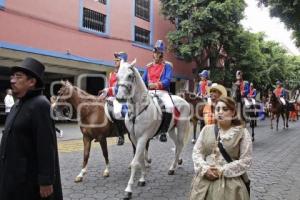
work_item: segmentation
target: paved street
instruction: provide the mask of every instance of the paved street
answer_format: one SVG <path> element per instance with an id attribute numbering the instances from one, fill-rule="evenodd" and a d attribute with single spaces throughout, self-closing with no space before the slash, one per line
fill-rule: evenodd
<path id="1" fill-rule="evenodd" d="M 80 170 L 83 155 L 82 151 L 81 134 L 76 125 L 59 124 L 58 127 L 64 129 L 64 138 L 59 138 L 60 160 L 64 198 L 65 200 L 75 200 L 79 199 L 83 200 L 104 199 L 110 200 L 122 198 L 130 173 L 128 166 L 132 157 L 132 151 L 131 146 L 128 142 L 123 146 L 119 146 L 115 145 L 115 139 L 110 140 L 109 152 L 111 167 L 111 176 L 107 178 L 102 178 L 102 173 L 104 169 L 104 160 L 100 149 L 98 143 L 93 143 L 87 174 L 82 183 L 74 183 L 74 179 Z M 259 122 L 256 131 L 256 140 L 254 143 L 254 159 L 252 167 L 250 171 L 252 193 L 251 194 L 251 199 L 258 200 L 300 200 L 300 194 L 299 190 L 300 186 L 300 122 L 290 123 L 290 127 L 287 131 L 281 129 L 277 132 L 269 129 L 269 118 L 267 121 Z M 167 175 L 168 168 L 173 157 L 172 144 L 169 140 L 167 143 L 161 143 L 157 140 L 152 140 L 150 147 L 150 155 L 153 161 L 147 175 L 147 182 L 145 187 L 134 187 L 133 199 L 184 200 L 187 198 L 191 181 L 193 174 L 193 169 L 191 155 L 193 145 L 189 143 L 184 150 L 183 156 L 184 160 L 183 164 L 176 172 L 174 176 Z"/>

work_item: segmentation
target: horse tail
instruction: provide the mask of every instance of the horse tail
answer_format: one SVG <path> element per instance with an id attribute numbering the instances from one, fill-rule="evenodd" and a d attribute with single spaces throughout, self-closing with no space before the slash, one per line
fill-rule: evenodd
<path id="1" fill-rule="evenodd" d="M 186 121 L 185 126 L 187 127 L 184 127 L 184 137 L 183 144 L 184 146 L 188 143 L 190 136 L 190 132 L 191 134 L 190 130 L 191 122 L 190 124 L 190 119 L 185 119 L 185 123 Z M 187 104 L 188 106 L 189 111 L 186 113 L 189 113 L 188 118 L 190 118 L 191 108 L 189 104 Z"/>
<path id="2" fill-rule="evenodd" d="M 185 130 L 184 135 L 184 144 L 183 142 L 184 146 L 188 143 L 190 136 L 190 132 L 191 134 L 190 129 L 190 124 L 189 119 L 187 124 L 186 122 L 186 126 L 188 126 L 183 130 Z"/>

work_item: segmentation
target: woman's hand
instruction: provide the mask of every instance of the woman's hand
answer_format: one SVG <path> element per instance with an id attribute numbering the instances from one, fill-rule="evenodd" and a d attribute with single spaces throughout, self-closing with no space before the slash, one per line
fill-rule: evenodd
<path id="1" fill-rule="evenodd" d="M 205 174 L 205 176 L 208 180 L 213 181 L 219 178 L 219 176 L 220 172 L 219 172 L 218 168 L 214 167 L 210 167 Z"/>

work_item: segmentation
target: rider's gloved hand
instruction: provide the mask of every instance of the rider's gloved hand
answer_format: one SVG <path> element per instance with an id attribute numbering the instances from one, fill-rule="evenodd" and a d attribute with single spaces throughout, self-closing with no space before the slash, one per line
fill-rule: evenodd
<path id="1" fill-rule="evenodd" d="M 149 89 L 156 89 L 157 88 L 157 84 L 155 83 L 149 83 L 148 85 Z"/>
<path id="2" fill-rule="evenodd" d="M 104 89 L 99 91 L 98 94 L 101 99 L 105 99 L 103 98 L 107 97 L 108 92 L 108 88 L 106 88 Z"/>

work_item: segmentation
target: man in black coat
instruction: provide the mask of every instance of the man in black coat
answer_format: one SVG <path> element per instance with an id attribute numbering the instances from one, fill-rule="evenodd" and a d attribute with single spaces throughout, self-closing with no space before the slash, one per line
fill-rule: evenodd
<path id="1" fill-rule="evenodd" d="M 54 123 L 50 115 L 50 103 L 42 93 L 43 85 L 44 65 L 32 58 L 27 58 L 18 66 L 12 67 L 12 75 L 10 81 L 13 94 L 18 100 L 13 107 L 7 118 L 4 129 L 0 147 L 0 200 L 37 200 L 42 199 L 63 200 L 60 178 L 60 174 L 56 136 L 54 127 Z"/>

